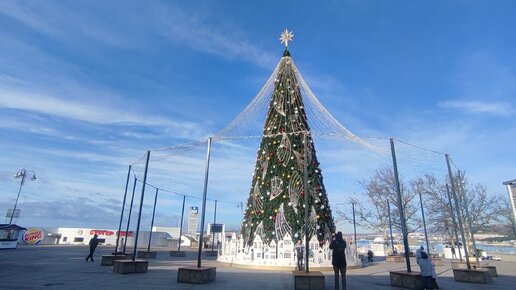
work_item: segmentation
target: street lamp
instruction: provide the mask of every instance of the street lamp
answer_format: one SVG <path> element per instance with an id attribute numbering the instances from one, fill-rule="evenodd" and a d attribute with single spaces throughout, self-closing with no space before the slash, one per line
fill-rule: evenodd
<path id="1" fill-rule="evenodd" d="M 24 183 L 26 178 L 29 177 L 31 181 L 35 181 L 36 177 L 35 172 L 31 170 L 21 169 L 16 173 L 15 178 L 21 178 L 20 186 L 19 189 L 12 213 L 11 212 L 9 224 L 11 224 L 15 214 L 19 197 Z"/>

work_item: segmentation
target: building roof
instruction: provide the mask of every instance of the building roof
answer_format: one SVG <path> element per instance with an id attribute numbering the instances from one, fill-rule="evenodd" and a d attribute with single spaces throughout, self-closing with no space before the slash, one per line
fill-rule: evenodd
<path id="1" fill-rule="evenodd" d="M 516 179 L 512 179 L 514 180 L 510 180 L 502 183 L 504 184 L 502 185 L 507 185 L 516 184 Z"/>
<path id="2" fill-rule="evenodd" d="M 0 230 L 26 230 L 26 228 L 21 227 L 15 224 L 0 224 Z"/>

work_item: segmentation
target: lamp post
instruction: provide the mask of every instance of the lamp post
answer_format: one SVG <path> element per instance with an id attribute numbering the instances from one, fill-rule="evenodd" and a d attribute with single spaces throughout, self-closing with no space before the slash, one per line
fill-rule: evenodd
<path id="1" fill-rule="evenodd" d="M 15 178 L 21 178 L 20 186 L 19 189 L 18 193 L 10 218 L 9 224 L 12 224 L 12 221 L 14 217 L 16 211 L 17 205 L 19 198 L 23 185 L 25 182 L 26 177 L 30 177 L 31 182 L 32 181 L 36 180 L 36 176 L 34 171 L 30 170 L 23 169 L 19 170 L 15 176 Z"/>

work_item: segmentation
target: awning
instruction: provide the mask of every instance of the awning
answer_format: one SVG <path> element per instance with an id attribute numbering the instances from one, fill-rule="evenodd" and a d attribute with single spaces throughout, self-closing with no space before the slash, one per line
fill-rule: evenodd
<path id="1" fill-rule="evenodd" d="M 15 224 L 0 224 L 0 230 L 26 230 L 26 228 L 21 227 Z"/>

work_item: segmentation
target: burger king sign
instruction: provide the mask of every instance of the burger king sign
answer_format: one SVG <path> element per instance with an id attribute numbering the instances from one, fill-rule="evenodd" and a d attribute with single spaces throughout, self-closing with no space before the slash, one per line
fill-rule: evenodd
<path id="1" fill-rule="evenodd" d="M 24 242 L 27 244 L 28 244 L 32 245 L 41 243 L 44 237 L 44 231 L 39 228 L 29 228 L 25 233 L 23 237 Z"/>

